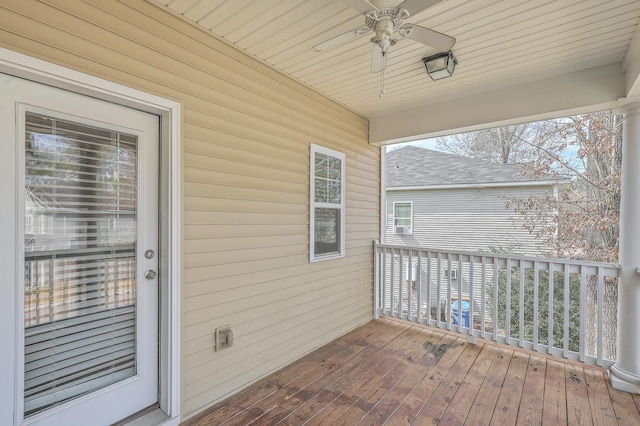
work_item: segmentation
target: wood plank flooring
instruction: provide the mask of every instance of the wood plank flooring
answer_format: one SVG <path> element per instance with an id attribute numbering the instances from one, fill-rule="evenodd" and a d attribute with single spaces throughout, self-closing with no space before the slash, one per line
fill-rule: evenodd
<path id="1" fill-rule="evenodd" d="M 464 337 L 436 329 L 383 317 L 364 325 L 269 376 L 183 423 L 187 426 L 252 425 L 428 425 L 438 424 L 469 425 L 640 425 L 640 397 L 612 389 L 605 370 L 561 360 L 482 340 L 470 345 Z"/>

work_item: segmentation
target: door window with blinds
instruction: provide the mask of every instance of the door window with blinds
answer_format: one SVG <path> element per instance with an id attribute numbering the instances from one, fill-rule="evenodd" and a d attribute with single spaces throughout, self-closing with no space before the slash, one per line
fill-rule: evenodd
<path id="1" fill-rule="evenodd" d="M 24 181 L 24 412 L 26 417 L 125 379 L 136 374 L 136 257 L 138 165 L 138 149 L 136 136 L 41 114 L 27 112 L 25 118 Z"/>

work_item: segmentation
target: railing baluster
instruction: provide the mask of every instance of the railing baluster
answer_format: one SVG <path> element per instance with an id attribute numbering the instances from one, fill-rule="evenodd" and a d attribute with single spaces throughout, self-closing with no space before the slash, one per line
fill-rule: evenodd
<path id="1" fill-rule="evenodd" d="M 534 261 L 534 279 L 533 286 L 534 284 L 533 295 L 534 293 L 533 300 L 533 350 L 538 352 L 538 344 L 539 320 L 538 316 L 539 310 L 539 265 L 538 261 Z"/>
<path id="2" fill-rule="evenodd" d="M 498 328 L 499 324 L 498 317 L 499 291 L 498 293 L 498 277 L 499 273 L 498 258 L 494 256 L 493 271 L 493 292 L 494 296 L 493 311 L 493 340 L 497 342 L 498 340 Z"/>
<path id="3" fill-rule="evenodd" d="M 427 250 L 427 282 L 426 286 L 427 294 L 427 301 L 426 316 L 428 319 L 427 324 L 431 324 L 431 304 L 432 300 L 431 277 L 431 252 Z"/>
<path id="4" fill-rule="evenodd" d="M 597 365 L 600 366 L 602 365 L 603 355 L 603 334 L 604 312 L 604 306 L 603 302 L 604 298 L 604 279 L 602 267 L 598 267 L 597 270 L 598 275 L 597 292 Z"/>
<path id="5" fill-rule="evenodd" d="M 481 320 L 481 325 L 480 332 L 481 338 L 486 339 L 486 257 L 481 255 L 481 310 L 480 314 Z"/>
<path id="6" fill-rule="evenodd" d="M 386 275 L 387 253 L 387 249 L 382 247 L 381 256 L 381 267 L 382 269 L 380 274 L 381 290 L 381 304 L 382 308 L 381 312 L 383 315 L 386 311 L 386 292 L 387 286 Z"/>
<path id="7" fill-rule="evenodd" d="M 451 258 L 451 254 L 447 254 L 447 271 L 448 269 L 447 278 L 447 297 L 445 309 L 446 309 L 446 318 L 448 325 L 447 329 L 452 330 L 452 322 L 453 324 L 452 314 L 450 306 L 452 298 L 451 292 L 452 280 L 452 276 L 451 269 L 452 265 Z"/>
<path id="8" fill-rule="evenodd" d="M 54 314 L 54 302 L 55 296 L 54 298 L 55 282 L 54 274 L 55 268 L 55 259 L 51 258 L 48 262 L 49 271 L 48 282 L 48 291 L 49 289 L 48 300 L 49 322 L 53 321 L 55 317 Z"/>
<path id="9" fill-rule="evenodd" d="M 387 253 L 387 249 L 383 248 L 380 252 L 380 260 L 379 258 L 380 266 L 380 272 L 379 276 L 380 282 L 380 301 L 381 315 L 384 315 L 387 308 L 386 295 L 388 285 L 386 276 L 387 272 L 387 264 L 388 258 Z"/>
<path id="10" fill-rule="evenodd" d="M 569 348 L 569 321 L 570 299 L 570 278 L 569 265 L 565 263 L 564 268 L 564 294 L 563 327 L 563 332 L 564 336 L 563 343 L 563 357 L 568 358 Z"/>
<path id="11" fill-rule="evenodd" d="M 458 316 L 457 320 L 458 326 L 458 331 L 461 332 L 463 327 L 462 316 L 463 311 L 462 306 L 463 297 L 462 284 L 463 277 L 462 274 L 462 256 L 458 254 L 457 258 L 458 262 L 457 274 L 458 280 L 457 290 L 458 310 Z M 450 279 L 451 277 L 451 271 L 450 273 Z M 451 303 L 451 300 L 448 301 Z"/>
<path id="12" fill-rule="evenodd" d="M 553 331 L 554 325 L 553 313 L 554 295 L 554 264 L 549 261 L 549 267 L 548 282 L 549 288 L 548 295 L 548 353 L 551 354 L 553 353 L 554 341 Z"/>
<path id="13" fill-rule="evenodd" d="M 395 280 L 395 270 L 396 256 L 395 249 L 391 249 L 392 258 L 391 262 L 390 281 L 390 301 L 391 307 L 390 313 L 392 317 L 395 317 L 395 290 L 394 292 L 395 286 L 394 284 Z"/>
<path id="14" fill-rule="evenodd" d="M 586 268 L 581 265 L 580 268 L 580 305 L 579 322 L 579 359 L 581 362 L 585 362 L 586 343 L 586 330 L 585 326 L 586 320 L 586 299 L 587 289 L 586 284 L 587 280 L 586 275 Z"/>
<path id="15" fill-rule="evenodd" d="M 469 258 L 469 303 L 469 311 L 468 315 L 469 321 L 469 334 L 472 335 L 474 327 L 474 293 L 474 257 L 471 255 Z M 460 308 L 462 311 L 462 307 L 460 303 Z"/>
<path id="16" fill-rule="evenodd" d="M 378 248 L 378 243 L 376 240 L 374 243 L 374 319 L 378 319 L 380 315 L 380 292 L 381 288 L 380 281 L 380 252 Z"/>
<path id="17" fill-rule="evenodd" d="M 413 250 L 408 250 L 408 260 L 407 271 L 408 273 L 406 279 L 407 288 L 406 292 L 407 296 L 407 311 L 408 319 L 411 320 L 412 308 L 412 280 L 414 272 L 413 269 Z"/>
<path id="18" fill-rule="evenodd" d="M 32 303 L 35 302 L 35 316 L 32 312 L 32 324 L 35 325 L 40 323 L 40 315 L 41 313 L 39 289 L 40 284 L 39 279 L 40 265 L 40 261 L 31 261 L 31 280 L 30 284 L 31 286 L 30 306 L 33 306 Z"/>
<path id="19" fill-rule="evenodd" d="M 441 326 L 441 320 L 442 316 L 441 307 L 442 303 L 441 302 L 441 265 L 442 261 L 440 252 L 438 252 L 437 257 L 437 268 L 436 272 L 437 276 L 437 280 L 436 284 L 437 288 L 437 322 L 438 326 Z"/>
<path id="20" fill-rule="evenodd" d="M 511 344 L 511 260 L 509 257 L 506 262 L 506 313 L 505 328 L 506 340 L 507 344 Z"/>
<path id="21" fill-rule="evenodd" d="M 421 295 L 422 282 L 421 278 L 422 274 L 422 269 L 421 262 L 423 251 L 418 251 L 417 253 L 416 276 L 415 284 L 416 288 L 416 306 L 417 322 L 422 323 L 422 293 Z"/>
<path id="22" fill-rule="evenodd" d="M 401 248 L 400 252 L 400 256 L 398 266 L 398 310 L 397 317 L 402 319 L 403 313 L 403 296 L 405 276 L 406 272 L 405 268 L 404 259 L 405 250 Z"/>
<path id="23" fill-rule="evenodd" d="M 519 346 L 524 348 L 524 311 L 525 307 L 524 303 L 525 283 L 525 269 L 524 260 L 520 259 L 519 264 L 519 321 Z"/>

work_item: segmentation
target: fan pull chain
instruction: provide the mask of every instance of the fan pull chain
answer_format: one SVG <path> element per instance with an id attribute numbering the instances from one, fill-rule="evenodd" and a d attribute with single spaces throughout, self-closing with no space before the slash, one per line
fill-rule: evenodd
<path id="1" fill-rule="evenodd" d="M 385 94 L 384 85 L 384 76 L 385 68 L 384 65 L 381 71 L 380 89 L 381 89 L 379 96 L 379 98 L 383 98 Z"/>

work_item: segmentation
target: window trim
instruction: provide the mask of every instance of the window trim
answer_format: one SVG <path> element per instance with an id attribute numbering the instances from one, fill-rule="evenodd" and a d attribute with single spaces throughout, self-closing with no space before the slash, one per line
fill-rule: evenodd
<path id="1" fill-rule="evenodd" d="M 345 256 L 345 208 L 345 188 L 346 156 L 344 153 L 337 151 L 315 144 L 310 144 L 310 217 L 309 244 L 310 262 L 314 262 L 338 258 Z M 315 202 L 315 162 L 316 154 L 323 154 L 341 160 L 340 183 L 340 204 Z M 315 254 L 315 212 L 316 208 L 330 208 L 339 210 L 339 227 L 338 244 L 339 248 L 337 252 L 322 254 Z"/>
<path id="2" fill-rule="evenodd" d="M 414 222 L 413 217 L 413 201 L 393 201 L 393 215 L 392 226 L 393 234 L 398 235 L 413 235 L 413 226 Z M 409 216 L 410 222 L 409 228 L 411 233 L 407 234 L 401 234 L 396 232 L 396 229 L 399 225 L 396 224 L 396 204 L 408 204 L 410 208 L 410 214 Z M 406 219 L 405 217 L 401 219 Z"/>

